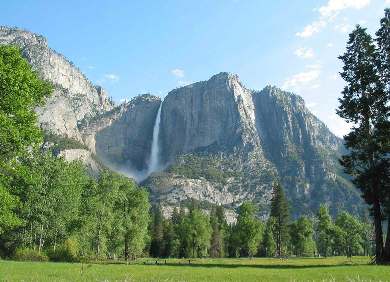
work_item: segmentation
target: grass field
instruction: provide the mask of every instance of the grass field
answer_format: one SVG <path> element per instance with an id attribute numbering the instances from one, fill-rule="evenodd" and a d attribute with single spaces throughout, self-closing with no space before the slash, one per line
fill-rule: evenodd
<path id="1" fill-rule="evenodd" d="M 186 260 L 170 259 L 165 264 L 164 260 L 160 260 L 160 264 L 155 266 L 155 260 L 149 259 L 142 259 L 128 265 L 124 264 L 101 264 L 55 263 L 0 261 L 0 281 L 135 281 L 323 281 L 368 281 L 390 281 L 390 266 L 377 266 L 369 264 L 369 259 L 365 257 L 356 257 L 351 260 L 341 257 L 332 258 L 291 258 L 286 260 L 261 258 L 251 259 L 197 259 L 191 262 L 190 266 Z"/>

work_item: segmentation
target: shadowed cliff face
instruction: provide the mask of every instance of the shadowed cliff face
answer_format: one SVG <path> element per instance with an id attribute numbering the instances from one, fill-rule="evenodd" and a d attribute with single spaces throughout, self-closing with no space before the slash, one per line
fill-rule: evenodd
<path id="1" fill-rule="evenodd" d="M 148 162 L 150 157 L 153 129 L 157 110 L 161 102 L 160 98 L 153 96 L 145 95 L 140 96 L 123 106 L 122 114 L 112 121 L 110 125 L 97 132 L 95 137 L 96 143 L 95 147 L 96 153 L 100 158 L 118 166 L 131 168 L 140 171 L 148 169 Z"/>

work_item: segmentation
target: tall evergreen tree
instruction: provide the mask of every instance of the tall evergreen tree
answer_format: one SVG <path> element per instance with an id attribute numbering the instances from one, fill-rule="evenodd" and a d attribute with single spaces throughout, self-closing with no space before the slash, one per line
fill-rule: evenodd
<path id="1" fill-rule="evenodd" d="M 153 257 L 160 257 L 163 255 L 164 251 L 164 226 L 163 221 L 164 221 L 160 206 L 157 206 L 153 208 L 153 216 L 151 232 L 151 248 L 150 252 Z"/>
<path id="2" fill-rule="evenodd" d="M 288 243 L 289 237 L 289 210 L 288 203 L 285 196 L 283 189 L 280 183 L 275 183 L 273 188 L 273 192 L 271 202 L 271 208 L 270 217 L 274 217 L 276 219 L 275 223 L 274 232 L 274 236 L 276 244 L 276 250 L 277 256 L 282 256 L 286 254 L 287 250 Z"/>
<path id="3" fill-rule="evenodd" d="M 210 222 L 212 229 L 211 243 L 210 250 L 210 256 L 215 257 L 223 257 L 227 249 L 226 245 L 228 241 L 226 237 L 228 229 L 223 207 L 218 205 L 219 206 L 213 206 L 210 213 Z"/>
<path id="4" fill-rule="evenodd" d="M 377 139 L 379 140 L 376 142 L 381 144 L 382 153 L 390 152 L 390 124 L 389 120 L 390 82 L 390 9 L 385 9 L 385 15 L 380 22 L 380 27 L 376 34 L 376 39 L 379 57 L 378 64 L 380 79 L 384 86 L 387 102 L 387 111 L 383 113 L 382 120 L 378 122 L 377 129 L 379 133 Z M 385 189 L 385 195 L 383 200 L 383 204 L 385 208 L 385 212 L 387 216 L 387 234 L 384 253 L 386 261 L 390 261 L 390 160 L 389 157 L 383 161 L 383 173 L 381 177 L 381 184 Z"/>
<path id="5" fill-rule="evenodd" d="M 339 57 L 344 62 L 343 70 L 340 74 L 347 84 L 342 92 L 343 96 L 339 99 L 340 105 L 337 111 L 338 115 L 353 125 L 350 133 L 345 136 L 345 144 L 350 152 L 342 157 L 341 163 L 345 168 L 346 172 L 353 177 L 353 181 L 362 192 L 362 196 L 366 202 L 371 207 L 372 213 L 374 219 L 376 248 L 376 261 L 379 263 L 383 261 L 383 238 L 381 204 L 384 192 L 380 182 L 383 169 L 383 161 L 388 153 L 384 152 L 382 147 L 379 141 L 382 140 L 381 132 L 380 128 L 385 117 L 388 113 L 387 105 L 389 101 L 379 77 L 378 72 L 378 55 L 375 46 L 371 37 L 364 28 L 357 26 L 354 31 L 350 34 L 345 54 Z"/>

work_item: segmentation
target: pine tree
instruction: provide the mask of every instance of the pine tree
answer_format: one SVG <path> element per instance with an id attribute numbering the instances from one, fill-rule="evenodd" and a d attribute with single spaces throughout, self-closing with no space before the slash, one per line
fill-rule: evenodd
<path id="1" fill-rule="evenodd" d="M 283 189 L 279 183 L 275 183 L 273 188 L 273 192 L 271 202 L 271 208 L 270 217 L 274 217 L 276 219 L 275 223 L 274 232 L 274 237 L 276 244 L 276 248 L 277 256 L 281 256 L 286 255 L 289 237 L 289 212 L 288 203 L 285 196 Z"/>
<path id="2" fill-rule="evenodd" d="M 228 240 L 227 236 L 228 228 L 223 207 L 219 205 L 215 205 L 217 206 L 213 206 L 210 212 L 210 223 L 213 231 L 212 231 L 210 251 L 210 256 L 215 257 L 223 257 L 227 251 L 228 247 L 227 244 Z"/>
<path id="3" fill-rule="evenodd" d="M 386 95 L 388 102 L 390 99 L 390 9 L 385 9 L 385 15 L 380 22 L 380 28 L 376 34 L 376 41 L 378 48 L 379 57 L 378 64 L 380 79 L 384 86 Z M 383 199 L 383 203 L 387 217 L 387 235 L 385 245 L 384 255 L 386 261 L 390 261 L 390 188 L 390 161 L 388 158 L 382 162 L 383 166 L 383 173 L 380 179 L 382 180 L 381 185 L 385 187 L 385 191 L 387 191 Z M 377 128 L 380 133 L 378 143 L 381 143 L 383 152 L 390 152 L 390 136 L 389 107 L 387 107 L 387 111 L 383 113 L 383 117 L 381 122 L 379 122 Z"/>
<path id="4" fill-rule="evenodd" d="M 150 252 L 153 257 L 160 257 L 163 255 L 164 251 L 164 234 L 163 217 L 162 212 L 160 206 L 156 206 L 153 210 L 153 217 L 151 234 L 152 236 L 151 244 L 151 248 Z"/>
<path id="5" fill-rule="evenodd" d="M 343 70 L 340 74 L 347 84 L 342 92 L 343 96 L 339 99 L 340 105 L 337 112 L 340 117 L 353 124 L 353 128 L 349 134 L 345 136 L 345 145 L 349 150 L 349 154 L 343 156 L 341 162 L 347 173 L 353 176 L 353 181 L 362 192 L 362 196 L 366 202 L 371 208 L 374 220 L 376 248 L 376 260 L 378 264 L 383 261 L 383 239 L 381 205 L 383 195 L 384 191 L 379 180 L 383 169 L 383 160 L 386 159 L 386 154 L 378 141 L 382 140 L 382 132 L 380 128 L 384 119 L 384 115 L 388 115 L 388 98 L 385 93 L 383 85 L 378 74 L 378 55 L 375 46 L 371 37 L 364 28 L 357 26 L 355 30 L 350 34 L 346 52 L 339 58 L 344 62 Z"/>

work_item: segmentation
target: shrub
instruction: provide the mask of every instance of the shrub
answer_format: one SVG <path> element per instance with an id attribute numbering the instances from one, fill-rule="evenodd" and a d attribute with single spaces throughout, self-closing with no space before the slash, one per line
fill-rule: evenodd
<path id="1" fill-rule="evenodd" d="M 49 257 L 51 261 L 75 262 L 78 261 L 78 244 L 76 240 L 72 239 L 68 239 L 64 241 L 64 243 L 54 250 L 52 250 L 48 251 L 48 257 Z"/>
<path id="2" fill-rule="evenodd" d="M 42 252 L 40 252 L 37 250 L 32 249 L 28 248 L 20 248 L 16 250 L 13 258 L 16 260 L 23 261 L 48 261 L 48 259 L 47 255 Z"/>

